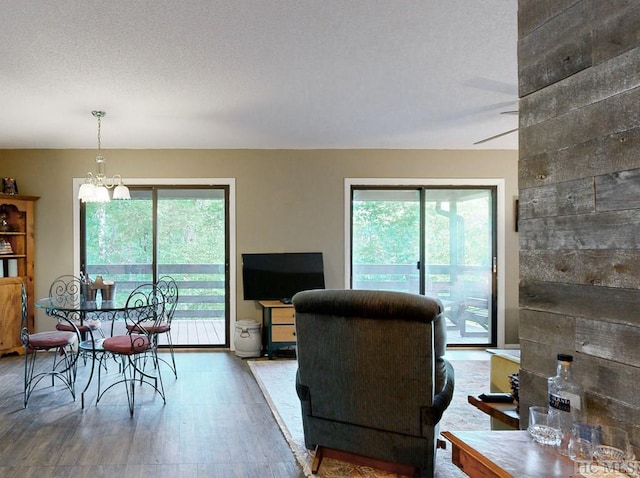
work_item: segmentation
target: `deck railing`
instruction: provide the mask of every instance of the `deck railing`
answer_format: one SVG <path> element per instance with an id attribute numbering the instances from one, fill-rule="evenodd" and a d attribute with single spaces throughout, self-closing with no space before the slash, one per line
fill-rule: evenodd
<path id="1" fill-rule="evenodd" d="M 166 275 L 173 277 L 177 284 L 179 292 L 179 301 L 174 315 L 174 319 L 224 319 L 226 306 L 225 269 L 224 264 L 163 264 L 158 267 L 159 277 Z M 136 264 L 134 265 L 95 265 L 87 268 L 87 272 L 93 280 L 99 274 L 106 280 L 114 280 L 116 284 L 116 294 L 126 297 L 134 289 L 141 284 L 148 283 L 152 277 L 152 266 L 148 264 Z"/>
<path id="2" fill-rule="evenodd" d="M 360 289 L 391 290 L 418 293 L 419 289 L 420 272 L 416 264 L 359 264 L 352 267 L 353 287 Z M 473 281 L 478 281 L 486 269 L 478 266 L 426 265 L 426 293 L 440 296 L 448 294 L 451 288 L 457 283 Z"/>
<path id="3" fill-rule="evenodd" d="M 161 264 L 159 268 L 159 276 L 169 275 L 175 279 L 179 289 L 179 303 L 174 316 L 177 319 L 224 319 L 226 306 L 225 270 L 224 264 Z M 419 271 L 416 264 L 362 264 L 353 266 L 353 287 L 360 289 L 392 290 L 418 293 L 419 289 Z M 114 280 L 116 284 L 116 294 L 126 296 L 137 286 L 150 281 L 152 276 L 152 266 L 147 264 L 95 265 L 87 268 L 87 273 L 93 278 L 100 274 L 105 280 Z M 427 265 L 426 293 L 443 298 L 450 298 L 452 286 L 458 279 L 462 280 L 478 278 L 484 269 L 478 266 Z"/>

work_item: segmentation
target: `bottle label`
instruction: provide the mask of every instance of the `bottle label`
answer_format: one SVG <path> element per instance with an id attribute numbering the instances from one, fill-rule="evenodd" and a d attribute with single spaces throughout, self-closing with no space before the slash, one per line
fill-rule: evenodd
<path id="1" fill-rule="evenodd" d="M 576 410 L 581 410 L 581 401 L 579 395 L 565 392 L 563 397 L 555 394 L 549 393 L 549 407 L 558 410 L 566 412 L 571 412 L 572 405 Z"/>
<path id="2" fill-rule="evenodd" d="M 570 399 L 564 398 L 554 394 L 549 394 L 549 406 L 550 408 L 566 412 L 571 412 L 571 403 Z"/>

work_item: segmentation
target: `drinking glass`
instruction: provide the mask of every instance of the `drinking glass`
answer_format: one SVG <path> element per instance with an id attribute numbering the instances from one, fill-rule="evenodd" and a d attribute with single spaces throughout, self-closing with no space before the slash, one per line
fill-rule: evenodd
<path id="1" fill-rule="evenodd" d="M 595 460 L 601 463 L 621 463 L 635 459 L 633 451 L 631 447 L 627 432 L 622 428 L 611 426 L 603 425 L 598 427 L 597 433 L 598 435 L 597 439 L 598 443 L 594 446 L 593 455 Z"/>
<path id="2" fill-rule="evenodd" d="M 528 432 L 537 443 L 555 446 L 560 445 L 561 435 L 557 429 L 550 426 L 550 420 L 548 410 L 546 407 L 532 406 L 529 409 L 529 421 Z"/>
<path id="3" fill-rule="evenodd" d="M 588 463 L 592 462 L 595 447 L 598 445 L 599 437 L 599 426 L 591 424 L 577 422 L 574 423 L 568 447 L 568 453 L 570 458 L 574 461 L 584 463 Z"/>

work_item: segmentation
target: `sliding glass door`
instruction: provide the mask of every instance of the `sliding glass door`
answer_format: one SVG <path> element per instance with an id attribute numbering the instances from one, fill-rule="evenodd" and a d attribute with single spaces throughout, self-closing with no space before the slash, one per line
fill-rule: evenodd
<path id="1" fill-rule="evenodd" d="M 81 268 L 93 279 L 99 275 L 105 280 L 116 280 L 116 294 L 127 296 L 137 285 L 155 280 L 164 275 L 170 275 L 178 282 L 179 298 L 172 328 L 172 338 L 175 346 L 209 346 L 230 347 L 229 319 L 229 292 L 228 187 L 222 186 L 206 188 L 135 187 L 131 189 L 132 200 L 84 204 L 81 208 Z"/>
<path id="2" fill-rule="evenodd" d="M 362 187 L 351 188 L 351 287 L 359 289 L 396 290 L 438 297 L 444 305 L 450 345 L 479 345 L 494 346 L 497 340 L 496 331 L 496 192 L 495 187 Z"/>

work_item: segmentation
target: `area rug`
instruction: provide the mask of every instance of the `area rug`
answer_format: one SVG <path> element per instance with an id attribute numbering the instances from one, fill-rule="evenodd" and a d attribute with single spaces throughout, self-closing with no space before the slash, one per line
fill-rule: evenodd
<path id="1" fill-rule="evenodd" d="M 265 397 L 282 432 L 306 477 L 314 476 L 320 478 L 399 478 L 399 475 L 363 466 L 358 466 L 332 459 L 323 459 L 318 475 L 311 475 L 311 465 L 314 457 L 313 452 L 305 448 L 300 405 L 295 389 L 295 375 L 298 363 L 294 360 L 251 360 L 248 364 Z M 467 395 L 477 395 L 489 389 L 489 360 L 456 360 L 451 362 L 455 370 L 456 382 L 453 400 L 440 422 L 440 431 L 481 430 L 490 430 L 490 418 L 467 402 Z M 439 449 L 436 455 L 435 478 L 462 478 L 467 476 L 451 462 L 451 444 L 447 442 L 446 450 Z"/>

